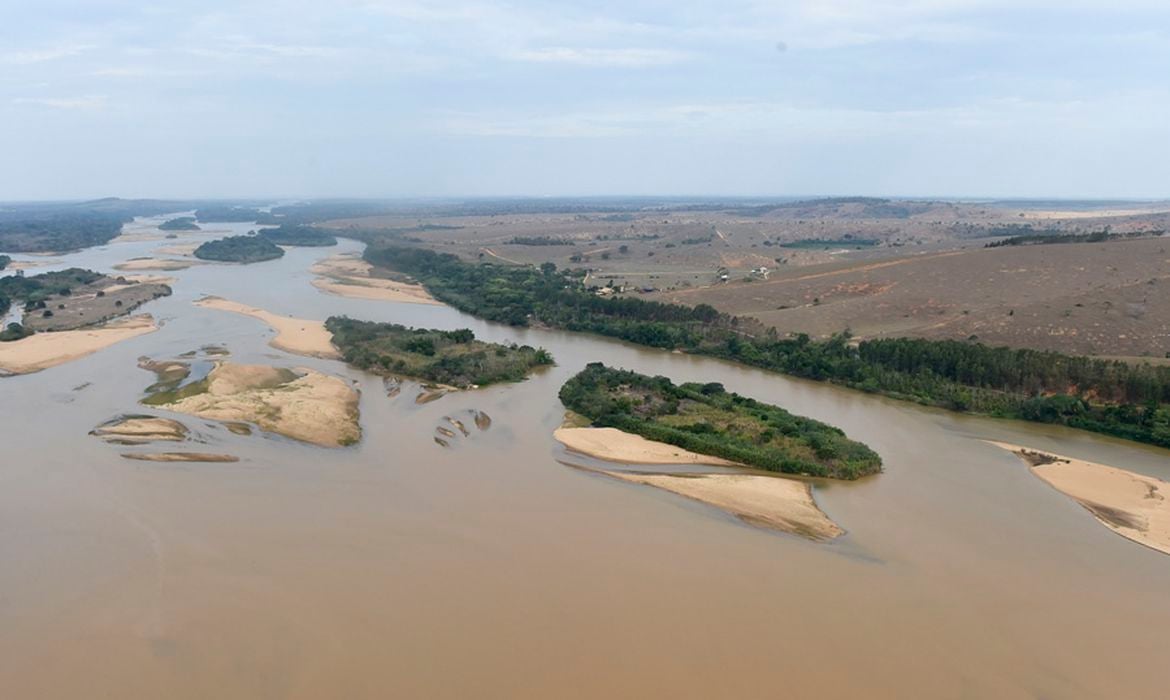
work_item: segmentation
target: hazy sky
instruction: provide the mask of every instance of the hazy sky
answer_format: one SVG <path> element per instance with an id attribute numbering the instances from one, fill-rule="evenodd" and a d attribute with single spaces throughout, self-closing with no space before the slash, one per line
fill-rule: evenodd
<path id="1" fill-rule="evenodd" d="M 343 196 L 639 194 L 810 194 L 1170 197 L 1170 0 L 598 0 L 593 2 L 430 0 L 0 0 L 0 200 L 106 196 Z"/>

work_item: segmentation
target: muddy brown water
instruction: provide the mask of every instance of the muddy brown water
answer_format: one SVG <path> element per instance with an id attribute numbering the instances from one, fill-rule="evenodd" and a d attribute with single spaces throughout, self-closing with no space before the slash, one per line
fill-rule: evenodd
<path id="1" fill-rule="evenodd" d="M 981 441 L 996 438 L 1170 479 L 1170 453 L 1074 431 L 955 415 L 698 358 L 644 349 L 586 336 L 499 327 L 438 307 L 343 299 L 312 288 L 311 262 L 340 249 L 291 249 L 283 260 L 246 267 L 202 266 L 176 273 L 175 295 L 143 307 L 165 323 L 162 330 L 39 374 L 0 380 L 0 695 L 6 698 L 594 698 L 598 697 L 1161 698 L 1168 694 L 1163 671 L 1170 640 L 1170 558 L 1112 534 L 1076 504 L 1031 475 L 1019 458 Z M 593 359 L 681 381 L 721 381 L 729 388 L 838 425 L 882 454 L 887 471 L 858 483 L 817 483 L 816 498 L 848 534 L 830 545 L 760 530 L 704 505 L 567 467 L 590 461 L 566 453 L 550 438 L 563 413 L 555 394 L 563 380 Z M 265 434 L 237 435 L 218 424 L 180 416 L 199 440 L 190 450 L 238 455 L 236 464 L 159 464 L 129 461 L 87 431 L 120 413 L 145 412 L 135 403 L 153 377 L 135 366 L 138 356 L 172 357 L 211 343 L 226 345 L 237 361 L 312 367 L 354 380 L 362 389 L 362 444 L 332 451 Z M 330 361 L 290 356 L 266 346 L 271 333 L 258 320 L 191 306 L 204 293 L 311 319 L 335 314 L 443 328 L 470 327 L 482 338 L 545 346 L 559 364 L 521 384 L 453 394 L 420 406 L 411 385 L 389 398 L 381 380 Z M 175 241 L 121 243 L 64 257 L 61 261 L 100 269 Z M 449 415 L 470 428 L 443 449 L 432 440 Z M 491 415 L 490 430 L 474 428 L 473 409 Z M 179 243 L 219 234 L 184 234 Z"/>

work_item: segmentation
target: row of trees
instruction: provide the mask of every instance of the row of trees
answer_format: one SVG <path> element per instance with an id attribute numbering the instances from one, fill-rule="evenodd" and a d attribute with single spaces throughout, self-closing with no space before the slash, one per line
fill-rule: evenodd
<path id="1" fill-rule="evenodd" d="M 725 391 L 720 383 L 674 385 L 667 377 L 656 377 L 610 368 L 600 363 L 592 363 L 562 386 L 559 396 L 566 407 L 591 419 L 595 425 L 614 427 L 702 454 L 711 455 L 772 471 L 849 479 L 854 479 L 881 471 L 881 458 L 864 444 L 851 440 L 837 427 L 789 413 L 782 408 Z"/>
<path id="2" fill-rule="evenodd" d="M 853 342 L 846 334 L 815 342 L 805 335 L 783 338 L 754 319 L 730 316 L 704 304 L 693 307 L 627 298 L 600 298 L 585 290 L 580 272 L 558 270 L 549 262 L 539 268 L 466 263 L 453 256 L 422 249 L 394 247 L 368 247 L 367 260 L 417 277 L 440 300 L 475 316 L 515 325 L 538 324 L 613 337 L 648 346 L 714 356 L 757 367 L 956 410 L 1064 424 L 1170 448 L 1170 367 L 1139 365 L 1039 351 L 988 347 L 977 343 L 904 339 Z"/>
<path id="3" fill-rule="evenodd" d="M 201 244 L 194 252 L 195 257 L 205 260 L 224 262 L 253 263 L 280 258 L 284 255 L 284 251 L 268 239 L 258 236 L 231 236 Z"/>

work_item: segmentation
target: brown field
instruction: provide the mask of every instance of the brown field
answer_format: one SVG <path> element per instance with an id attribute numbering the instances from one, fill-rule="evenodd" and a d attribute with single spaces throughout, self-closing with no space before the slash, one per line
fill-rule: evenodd
<path id="1" fill-rule="evenodd" d="M 690 304 L 708 303 L 727 313 L 753 316 L 785 333 L 803 332 L 819 337 L 846 330 L 859 337 L 908 336 L 981 340 L 985 343 L 1124 357 L 1165 357 L 1170 350 L 1170 305 L 1164 288 L 1170 284 L 1170 237 L 1170 204 L 1087 204 L 1044 202 L 1026 205 L 931 202 L 831 200 L 760 209 L 748 207 L 698 211 L 639 210 L 617 213 L 534 214 L 428 217 L 383 216 L 332 221 L 330 227 L 368 239 L 398 240 L 471 259 L 517 264 L 552 263 L 587 270 L 587 283 L 653 299 Z M 1024 225 L 1049 233 L 1142 232 L 1149 238 L 1091 243 L 984 248 L 989 243 L 1017 233 L 1002 227 Z M 533 239 L 555 245 L 532 245 Z"/>

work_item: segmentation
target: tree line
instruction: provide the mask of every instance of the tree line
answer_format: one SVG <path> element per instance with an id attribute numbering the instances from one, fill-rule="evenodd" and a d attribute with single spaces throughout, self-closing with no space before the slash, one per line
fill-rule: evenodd
<path id="1" fill-rule="evenodd" d="M 559 270 L 550 262 L 537 267 L 464 262 L 455 256 L 418 248 L 370 246 L 365 253 L 367 261 L 416 277 L 438 299 L 465 312 L 490 320 L 520 326 L 536 324 L 612 337 L 647 346 L 718 357 L 769 370 L 960 411 L 1067 425 L 1170 448 L 1170 368 L 1022 349 L 994 348 L 973 342 L 895 339 L 854 342 L 846 333 L 819 341 L 802 334 L 786 338 L 754 319 L 731 316 L 704 304 L 692 307 L 624 297 L 598 297 L 584 288 L 581 271 Z"/>

